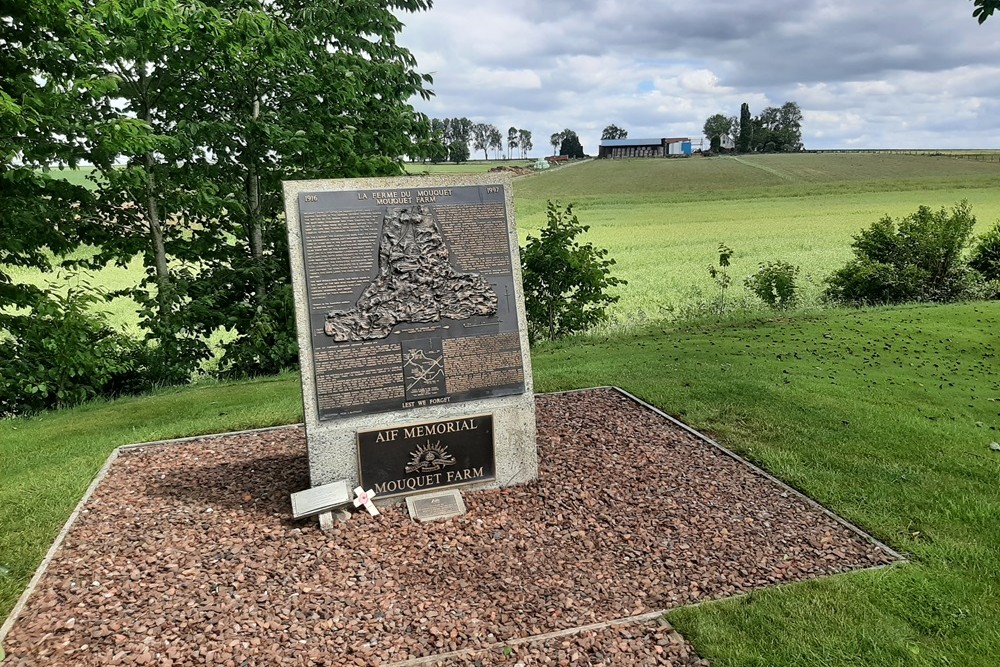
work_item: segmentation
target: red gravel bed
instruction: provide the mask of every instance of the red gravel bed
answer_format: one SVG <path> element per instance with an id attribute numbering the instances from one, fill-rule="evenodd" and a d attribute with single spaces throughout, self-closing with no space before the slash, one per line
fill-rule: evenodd
<path id="1" fill-rule="evenodd" d="M 445 522 L 418 524 L 409 519 L 403 504 L 385 508 L 378 518 L 362 512 L 325 535 L 313 520 L 292 522 L 288 495 L 309 485 L 303 429 L 296 427 L 125 452 L 113 465 L 72 528 L 5 642 L 9 665 L 383 665 L 465 649 L 483 649 L 485 653 L 466 664 L 505 664 L 496 644 L 745 592 L 756 588 L 889 563 L 894 558 L 763 476 L 615 391 L 595 390 L 537 398 L 540 478 L 522 487 L 464 494 L 468 514 Z M 524 664 L 597 664 L 613 655 L 615 665 L 692 664 L 693 652 L 678 637 L 654 625 L 620 626 L 517 647 Z M 565 659 L 545 662 L 562 651 Z"/>

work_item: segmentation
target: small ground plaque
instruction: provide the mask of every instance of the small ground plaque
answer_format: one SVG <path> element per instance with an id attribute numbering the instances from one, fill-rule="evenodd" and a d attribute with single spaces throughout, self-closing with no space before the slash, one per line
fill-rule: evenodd
<path id="1" fill-rule="evenodd" d="M 352 497 L 346 480 L 338 481 L 291 494 L 293 518 L 298 519 L 329 511 L 339 506 L 351 503 Z"/>
<path id="2" fill-rule="evenodd" d="M 445 491 L 406 497 L 406 503 L 411 518 L 422 522 L 445 519 L 466 514 L 466 509 L 461 494 L 458 490 L 453 489 Z"/>
<path id="3" fill-rule="evenodd" d="M 439 488 L 476 483 L 495 478 L 493 415 L 479 415 L 418 424 L 404 425 L 370 431 L 358 432 L 358 462 L 361 486 L 373 489 L 379 497 L 390 497 Z"/>

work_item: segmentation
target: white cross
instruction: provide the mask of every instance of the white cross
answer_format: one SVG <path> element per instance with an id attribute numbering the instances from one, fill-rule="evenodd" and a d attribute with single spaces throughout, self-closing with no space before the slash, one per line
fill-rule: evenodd
<path id="1" fill-rule="evenodd" d="M 373 490 L 368 490 L 367 492 L 360 486 L 355 488 L 354 492 L 357 496 L 353 502 L 355 507 L 359 508 L 363 505 L 371 516 L 379 516 L 379 511 L 372 502 L 372 500 L 376 495 Z"/>

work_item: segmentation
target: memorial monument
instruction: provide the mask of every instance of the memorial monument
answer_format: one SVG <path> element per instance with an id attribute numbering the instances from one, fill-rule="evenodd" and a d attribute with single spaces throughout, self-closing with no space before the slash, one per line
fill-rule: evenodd
<path id="1" fill-rule="evenodd" d="M 295 299 L 311 486 L 341 481 L 373 490 L 377 500 L 452 487 L 479 489 L 524 483 L 537 477 L 533 391 L 510 182 L 493 174 L 478 176 L 290 181 L 283 183 Z"/>

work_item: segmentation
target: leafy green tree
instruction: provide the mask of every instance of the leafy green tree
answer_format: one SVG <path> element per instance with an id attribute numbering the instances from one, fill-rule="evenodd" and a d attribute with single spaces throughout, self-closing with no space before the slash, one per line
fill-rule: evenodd
<path id="1" fill-rule="evenodd" d="M 890 304 L 914 301 L 952 301 L 963 297 L 969 289 L 972 277 L 961 255 L 969 242 L 975 219 L 967 202 L 962 201 L 949 211 L 943 208 L 936 212 L 925 206 L 898 221 L 886 216 L 854 237 L 853 247 L 854 259 L 827 279 L 826 296 L 833 301 L 855 304 Z"/>
<path id="2" fill-rule="evenodd" d="M 482 150 L 484 153 L 484 159 L 488 160 L 489 156 L 488 151 L 491 146 L 491 130 L 492 126 L 486 123 L 477 123 L 472 126 L 473 149 L 477 151 Z"/>
<path id="3" fill-rule="evenodd" d="M 557 155 L 560 146 L 563 140 L 563 136 L 561 132 L 556 132 L 558 133 L 553 133 L 550 137 L 550 144 L 553 148 L 553 155 Z"/>
<path id="4" fill-rule="evenodd" d="M 507 137 L 507 146 L 509 153 L 509 157 L 513 158 L 515 149 L 519 148 L 519 131 L 516 127 L 512 126 L 508 128 Z"/>
<path id="5" fill-rule="evenodd" d="M 994 12 L 1000 9 L 1000 0 L 974 0 L 974 4 L 975 8 L 972 15 L 978 20 L 979 24 L 983 24 Z"/>
<path id="6" fill-rule="evenodd" d="M 148 272 L 145 283 L 131 293 L 140 304 L 140 319 L 161 353 L 165 381 L 182 381 L 208 352 L 206 338 L 220 327 L 236 330 L 236 339 L 226 345 L 222 369 L 232 375 L 274 372 L 297 362 L 285 227 L 281 218 L 280 181 L 285 179 L 400 174 L 399 156 L 420 153 L 429 136 L 430 122 L 407 104 L 411 95 L 425 95 L 430 78 L 416 73 L 414 57 L 394 41 L 401 24 L 397 11 L 427 9 L 425 0 L 359 1 L 346 5 L 335 0 L 221 1 L 210 7 L 193 0 L 181 5 L 172 0 L 97 0 L 87 6 L 86 21 L 100 34 L 90 60 L 112 69 L 117 87 L 103 91 L 102 122 L 95 124 L 93 161 L 102 172 L 100 199 L 104 214 L 96 226 L 101 250 L 93 264 L 142 257 Z"/>
<path id="7" fill-rule="evenodd" d="M 803 117 L 800 107 L 794 102 L 786 102 L 780 107 L 768 107 L 750 121 L 751 129 L 750 150 L 770 152 L 789 152 L 802 150 L 801 131 L 801 124 Z"/>
<path id="8" fill-rule="evenodd" d="M 456 164 L 468 161 L 470 157 L 469 144 L 465 141 L 455 139 L 448 147 L 448 159 L 452 162 Z"/>
<path id="9" fill-rule="evenodd" d="M 532 140 L 532 133 L 530 130 L 520 129 L 518 131 L 518 145 L 521 151 L 521 157 L 524 158 L 526 154 L 529 154 L 533 147 Z"/>
<path id="10" fill-rule="evenodd" d="M 221 326 L 236 328 L 240 335 L 227 346 L 221 369 L 230 375 L 272 373 L 298 361 L 280 181 L 292 178 L 381 176 L 401 174 L 399 159 L 430 133 L 430 123 L 407 102 L 414 95 L 428 96 L 429 76 L 417 74 L 415 58 L 395 41 L 402 24 L 396 14 L 429 8 L 426 0 L 361 0 L 350 3 L 328 0 L 247 3 L 233 0 L 230 26 L 210 39 L 209 74 L 200 78 L 191 122 L 197 129 L 198 144 L 209 149 L 196 163 L 204 179 L 221 184 L 190 240 L 202 263 L 187 312 L 203 334 Z M 463 133 L 465 123 L 452 119 L 452 133 Z"/>
<path id="11" fill-rule="evenodd" d="M 504 143 L 502 132 L 496 127 L 490 124 L 489 128 L 488 137 L 489 147 L 494 149 L 497 160 L 500 158 L 500 152 L 502 151 Z"/>
<path id="12" fill-rule="evenodd" d="M 601 139 L 604 140 L 614 140 L 627 139 L 628 132 L 614 124 L 611 124 L 603 129 Z"/>
<path id="13" fill-rule="evenodd" d="M 112 261 L 123 263 L 140 256 L 147 272 L 145 281 L 127 293 L 139 303 L 141 323 L 160 354 L 160 380 L 166 383 L 185 382 L 198 362 L 210 354 L 205 335 L 184 322 L 188 288 L 196 271 L 197 253 L 185 254 L 194 221 L 207 198 L 217 189 L 217 182 L 199 187 L 194 163 L 203 146 L 187 128 L 199 74 L 208 66 L 201 58 L 203 35 L 221 32 L 229 22 L 216 10 L 196 2 L 181 6 L 174 0 L 97 0 L 89 6 L 87 17 L 103 36 L 93 54 L 94 61 L 110 67 L 117 85 L 102 98 L 103 120 L 96 126 L 96 147 L 91 156 L 99 172 L 99 201 L 101 206 L 100 251 L 91 263 L 97 265 Z"/>
<path id="14" fill-rule="evenodd" d="M 720 150 L 721 146 L 721 137 L 729 135 L 732 129 L 732 120 L 722 114 L 715 114 L 706 119 L 703 129 L 704 134 L 710 139 L 712 150 L 716 152 Z"/>
<path id="15" fill-rule="evenodd" d="M 577 134 L 573 130 L 565 129 L 561 134 L 562 137 L 560 145 L 559 154 L 567 156 L 571 158 L 583 158 L 585 155 L 582 145 Z"/>
<path id="16" fill-rule="evenodd" d="M 95 201 L 88 189 L 53 176 L 48 169 L 53 163 L 73 167 L 90 158 L 91 128 L 95 120 L 94 98 L 113 85 L 104 71 L 87 57 L 100 37 L 78 11 L 74 0 L 53 0 L 49 2 L 6 1 L 1 14 L 3 30 L 0 40 L 0 209 L 0 335 L 32 317 L 29 308 L 41 298 L 43 289 L 16 280 L 7 269 L 11 267 L 31 268 L 46 271 L 86 238 L 86 219 L 91 215 Z"/>
<path id="17" fill-rule="evenodd" d="M 576 238 L 589 230 L 588 226 L 580 224 L 571 204 L 563 210 L 549 201 L 547 207 L 547 223 L 538 237 L 529 236 L 521 252 L 521 259 L 529 333 L 533 341 L 541 337 L 553 339 L 584 330 L 607 318 L 607 308 L 620 297 L 607 293 L 609 289 L 627 282 L 611 275 L 611 268 L 616 262 L 607 256 L 608 250 L 599 249 L 588 243 L 581 245 Z"/>
<path id="18" fill-rule="evenodd" d="M 739 124 L 739 135 L 737 143 L 737 150 L 741 153 L 745 153 L 750 151 L 753 138 L 753 128 L 751 120 L 751 115 L 748 103 L 742 103 Z"/>

